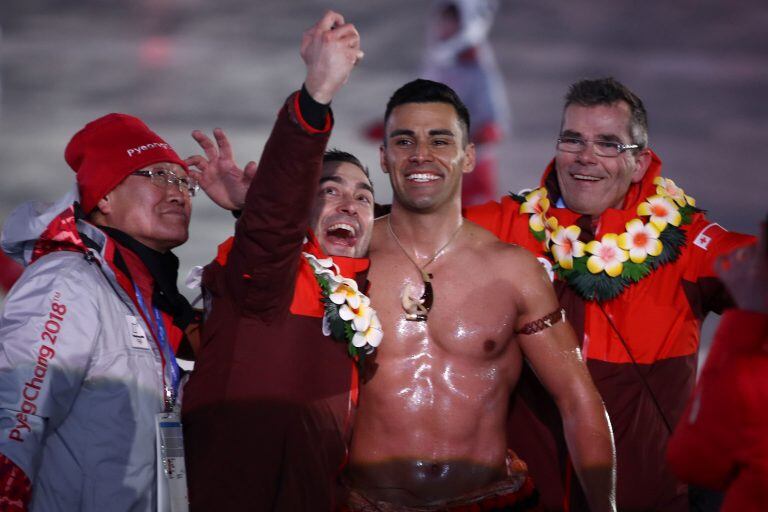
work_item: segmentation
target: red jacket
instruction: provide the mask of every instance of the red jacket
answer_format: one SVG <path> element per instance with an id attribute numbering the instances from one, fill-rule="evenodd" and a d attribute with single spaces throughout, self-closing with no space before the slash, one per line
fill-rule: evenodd
<path id="1" fill-rule="evenodd" d="M 693 396 L 669 444 L 668 459 L 672 469 L 682 480 L 702 486 L 727 490 L 721 512 L 763 512 L 768 506 L 768 409 L 765 404 L 768 393 L 768 315 L 732 309 L 723 316 L 712 347 Z"/>
<path id="2" fill-rule="evenodd" d="M 262 156 L 258 172 L 248 192 L 245 208 L 237 223 L 233 242 L 204 270 L 203 285 L 209 296 L 206 302 L 208 314 L 203 325 L 201 350 L 183 399 L 183 418 L 192 510 L 330 511 L 334 501 L 332 482 L 344 460 L 357 375 L 345 344 L 323 335 L 321 294 L 314 275 L 301 253 L 308 248 L 304 243 L 331 125 L 321 133 L 302 122 L 294 94 L 281 111 Z M 368 261 L 333 257 L 346 277 L 356 277 L 363 290 Z"/>
<path id="3" fill-rule="evenodd" d="M 565 281 L 555 280 L 555 289 L 579 337 L 589 370 L 604 401 L 613 427 L 617 451 L 617 499 L 620 510 L 687 510 L 686 488 L 678 483 L 666 467 L 664 455 L 670 428 L 676 424 L 694 385 L 701 324 L 708 310 L 719 312 L 730 302 L 712 267 L 718 256 L 753 241 L 752 237 L 728 232 L 698 212 L 691 215 L 691 223 L 682 227 L 685 240 L 679 256 L 674 262 L 663 264 L 649 275 L 624 289 L 616 298 L 600 303 L 582 298 Z M 571 486 L 579 487 L 570 472 L 560 418 L 554 403 L 530 371 L 525 370 L 511 408 L 510 444 L 528 464 L 547 509 L 561 509 Z M 541 179 L 554 206 L 547 212 L 563 225 L 577 224 L 582 228 L 581 241 L 593 239 L 589 232 L 596 224 L 595 237 L 599 241 L 604 233 L 624 233 L 628 221 L 637 217 L 637 205 L 657 193 L 653 179 L 661 175 L 661 162 L 654 153 L 650 167 L 641 183 L 630 186 L 623 209 L 608 209 L 596 220 L 563 208 L 554 207 L 559 195 L 552 162 Z M 529 229 L 529 214 L 520 214 L 520 203 L 506 196 L 500 203 L 493 202 L 466 210 L 467 218 L 490 230 L 503 240 L 524 246 L 549 263 L 554 261 Z M 635 368 L 617 332 L 621 334 L 637 364 Z M 579 495 L 575 493 L 572 510 L 582 510 Z M 653 392 L 653 398 L 639 377 L 639 371 Z"/>

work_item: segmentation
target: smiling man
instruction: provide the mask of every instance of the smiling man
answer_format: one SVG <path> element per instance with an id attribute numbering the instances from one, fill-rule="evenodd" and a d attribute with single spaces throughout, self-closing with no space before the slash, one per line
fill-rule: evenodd
<path id="1" fill-rule="evenodd" d="M 619 510 L 644 511 L 649 510 L 686 511 L 689 507 L 686 487 L 672 477 L 664 458 L 666 444 L 694 386 L 701 323 L 708 311 L 721 312 L 731 300 L 714 273 L 713 262 L 722 254 L 755 240 L 751 237 L 729 232 L 706 218 L 694 200 L 671 180 L 661 176 L 661 160 L 648 146 L 648 116 L 641 99 L 617 80 L 605 78 L 575 82 L 566 96 L 555 157 L 544 172 L 540 188 L 523 196 L 515 196 L 467 210 L 467 217 L 492 231 L 503 240 L 529 248 L 556 276 L 555 286 L 560 302 L 574 326 L 592 376 L 602 396 L 614 429 L 617 447 L 617 503 Z M 528 464 L 548 509 L 559 510 L 569 501 L 572 511 L 586 507 L 573 482 L 557 409 L 530 371 L 525 371 L 511 412 L 510 437 L 513 446 Z"/>
<path id="2" fill-rule="evenodd" d="M 311 215 L 311 228 L 321 249 L 326 255 L 354 258 L 363 258 L 367 253 L 372 233 L 373 190 L 367 170 L 356 157 L 348 153 L 334 149 L 326 152 L 323 157 L 323 168 L 319 183 L 318 197 L 315 202 Z"/>
<path id="3" fill-rule="evenodd" d="M 357 414 L 347 476 L 351 494 L 347 506 L 354 511 L 385 510 L 529 510 L 536 507 L 535 491 L 523 465 L 508 452 L 505 428 L 509 397 L 517 384 L 524 358 L 529 360 L 559 404 L 579 475 L 591 493 L 593 510 L 612 510 L 613 478 L 612 438 L 604 409 L 582 361 L 571 328 L 564 320 L 546 273 L 528 251 L 502 243 L 482 228 L 461 219 L 461 186 L 463 175 L 472 171 L 475 161 L 475 148 L 468 140 L 470 119 L 466 108 L 450 87 L 426 80 L 415 80 L 396 91 L 388 103 L 385 116 L 385 139 L 380 151 L 382 169 L 389 175 L 394 195 L 391 214 L 376 221 L 371 249 L 372 300 L 378 309 L 386 338 L 367 371 Z"/>
<path id="4" fill-rule="evenodd" d="M 179 371 L 173 354 L 195 313 L 176 287 L 178 260 L 170 251 L 187 240 L 192 198 L 198 186 L 175 151 L 139 119 L 124 114 L 109 114 L 87 124 L 68 143 L 64 158 L 77 174 L 77 192 L 46 208 L 24 204 L 8 219 L 3 232 L 3 248 L 28 266 L 8 297 L 0 320 L 0 510 L 70 511 L 153 511 L 167 503 L 158 503 L 157 478 L 164 478 L 156 459 L 156 417 L 170 418 L 177 413 Z"/>
<path id="5" fill-rule="evenodd" d="M 185 391 L 183 416 L 188 459 L 191 507 L 195 510 L 232 510 L 316 512 L 332 511 L 338 502 L 335 478 L 345 459 L 358 386 L 357 361 L 381 341 L 381 329 L 364 293 L 368 263 L 365 258 L 373 222 L 373 191 L 365 169 L 354 156 L 338 151 L 324 152 L 332 125 L 329 103 L 348 78 L 361 53 L 357 31 L 337 13 L 329 12 L 304 35 L 301 53 L 308 70 L 302 91 L 292 94 L 280 112 L 243 203 L 232 205 L 242 211 L 232 238 L 220 247 L 219 256 L 204 271 L 203 282 L 206 298 L 206 314 L 196 366 Z M 206 151 L 207 159 L 192 157 L 208 173 L 217 174 L 232 166 L 231 151 L 222 131 L 215 130 L 219 150 L 197 131 L 194 135 Z"/>

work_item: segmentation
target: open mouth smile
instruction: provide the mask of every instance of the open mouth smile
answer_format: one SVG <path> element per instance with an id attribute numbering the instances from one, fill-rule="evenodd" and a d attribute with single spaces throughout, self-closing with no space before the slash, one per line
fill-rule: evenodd
<path id="1" fill-rule="evenodd" d="M 600 181 L 603 179 L 594 176 L 590 176 L 581 174 L 572 174 L 571 177 L 576 180 L 581 181 Z"/>
<path id="2" fill-rule="evenodd" d="M 336 244 L 347 246 L 354 246 L 356 242 L 356 229 L 351 225 L 347 223 L 335 223 L 327 228 L 325 232 L 329 242 Z"/>
<path id="3" fill-rule="evenodd" d="M 407 176 L 406 179 L 413 182 L 420 183 L 426 183 L 438 180 L 441 178 L 437 175 L 429 173 L 415 173 Z"/>

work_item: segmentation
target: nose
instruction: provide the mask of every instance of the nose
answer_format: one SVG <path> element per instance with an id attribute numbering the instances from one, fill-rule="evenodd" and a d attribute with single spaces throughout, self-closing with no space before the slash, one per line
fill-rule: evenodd
<path id="1" fill-rule="evenodd" d="M 358 206 L 353 196 L 345 196 L 338 205 L 337 209 L 340 213 L 344 213 L 348 215 L 354 216 L 358 216 Z"/>
<path id="2" fill-rule="evenodd" d="M 588 140 L 584 145 L 583 149 L 576 154 L 577 159 L 580 163 L 587 164 L 593 164 L 597 163 L 597 156 L 594 149 L 594 143 Z"/>
<path id="3" fill-rule="evenodd" d="M 168 183 L 165 188 L 166 194 L 166 198 L 169 202 L 176 203 L 181 205 L 185 205 L 189 200 L 189 194 L 180 190 L 178 183 Z"/>
<path id="4" fill-rule="evenodd" d="M 413 151 L 409 159 L 412 161 L 419 163 L 430 160 L 431 156 L 430 148 L 428 143 L 416 142 L 413 147 Z"/>

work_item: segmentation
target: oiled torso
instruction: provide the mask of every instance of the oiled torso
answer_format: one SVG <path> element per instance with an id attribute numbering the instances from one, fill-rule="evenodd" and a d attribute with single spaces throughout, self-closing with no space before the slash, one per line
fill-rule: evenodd
<path id="1" fill-rule="evenodd" d="M 514 336 L 520 287 L 503 266 L 514 265 L 516 248 L 505 245 L 470 223 L 465 224 L 454 243 L 426 269 L 433 275 L 434 303 L 426 322 L 407 321 L 401 302 L 401 292 L 407 283 L 423 290 L 419 272 L 378 221 L 371 253 L 371 300 L 381 320 L 385 335 L 362 389 L 350 461 L 350 474 L 354 484 L 370 496 L 406 504 L 428 503 L 446 495 L 457 496 L 502 478 L 505 473 L 506 439 L 504 428 L 508 399 L 520 373 L 522 357 Z"/>

